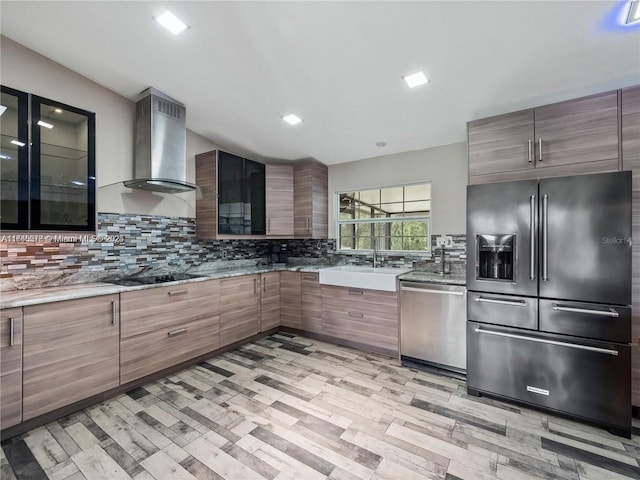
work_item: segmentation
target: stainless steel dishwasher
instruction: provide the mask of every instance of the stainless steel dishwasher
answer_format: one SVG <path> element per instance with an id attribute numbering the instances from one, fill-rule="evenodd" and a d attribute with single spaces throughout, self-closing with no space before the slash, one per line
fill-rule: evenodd
<path id="1" fill-rule="evenodd" d="M 463 286 L 400 281 L 401 319 L 400 323 L 401 337 L 400 349 L 402 362 L 409 364 L 417 363 L 458 373 L 465 373 L 466 369 L 466 288 Z"/>

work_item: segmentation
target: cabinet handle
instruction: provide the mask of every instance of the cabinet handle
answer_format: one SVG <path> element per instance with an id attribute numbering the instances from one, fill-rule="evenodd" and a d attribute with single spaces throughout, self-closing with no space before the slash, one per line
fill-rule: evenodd
<path id="1" fill-rule="evenodd" d="M 266 277 L 263 277 L 263 291 L 266 292 Z"/>
<path id="2" fill-rule="evenodd" d="M 173 337 L 182 334 L 186 333 L 188 330 L 188 328 L 184 327 L 186 328 L 182 328 L 172 331 L 168 332 L 168 337 Z"/>
<path id="3" fill-rule="evenodd" d="M 112 301 L 111 303 L 112 313 L 111 325 L 116 325 L 117 321 L 117 306 L 116 301 Z"/>
<path id="4" fill-rule="evenodd" d="M 364 314 L 360 312 L 353 312 L 351 311 L 347 313 L 349 317 L 362 318 L 364 317 Z"/>
<path id="5" fill-rule="evenodd" d="M 258 294 L 257 293 L 257 278 L 254 277 L 253 281 L 254 289 L 254 295 Z"/>
<path id="6" fill-rule="evenodd" d="M 539 137 L 538 142 L 538 159 L 541 164 L 543 161 L 543 142 L 541 137 Z"/>
<path id="7" fill-rule="evenodd" d="M 462 291 L 442 290 L 438 290 L 425 288 L 405 287 L 404 286 L 399 289 L 402 291 L 406 291 L 420 293 L 427 293 L 447 295 L 460 296 L 464 296 L 466 292 Z"/>
<path id="8" fill-rule="evenodd" d="M 533 142 L 530 138 L 528 141 L 528 162 L 531 163 L 533 159 L 533 152 L 532 154 L 533 148 Z"/>
<path id="9" fill-rule="evenodd" d="M 543 195 L 542 214 L 542 227 L 543 231 L 542 240 L 542 280 L 545 282 L 549 281 L 548 270 L 548 260 L 547 256 L 548 250 L 548 194 Z"/>
<path id="10" fill-rule="evenodd" d="M 182 290 L 170 291 L 168 293 L 169 296 L 186 294 L 189 291 L 186 289 Z"/>
<path id="11" fill-rule="evenodd" d="M 270 233 L 271 229 L 270 227 L 270 223 L 271 223 L 270 219 L 271 218 L 267 219 L 267 233 Z"/>
<path id="12" fill-rule="evenodd" d="M 536 266 L 536 240 L 535 221 L 535 217 L 536 195 L 531 195 L 530 198 L 530 280 L 535 280 L 536 276 L 535 270 Z"/>
<path id="13" fill-rule="evenodd" d="M 306 217 L 306 232 L 309 233 L 310 229 L 310 218 L 308 217 Z"/>
<path id="14" fill-rule="evenodd" d="M 351 295 L 362 295 L 365 293 L 361 290 L 358 290 L 348 289 L 348 293 Z"/>
<path id="15" fill-rule="evenodd" d="M 502 305 L 522 307 L 526 307 L 526 300 L 513 301 L 505 300 L 490 298 L 486 298 L 478 296 L 474 298 L 476 302 Z"/>
<path id="16" fill-rule="evenodd" d="M 564 306 L 558 304 L 554 304 L 552 308 L 556 311 L 575 313 L 579 313 L 617 318 L 619 317 L 619 313 L 615 309 L 611 308 L 606 311 L 600 310 L 586 309 L 574 307 Z"/>
<path id="17" fill-rule="evenodd" d="M 15 344 L 15 340 L 14 336 L 15 332 L 15 319 L 12 317 L 9 318 L 10 335 L 9 342 L 9 346 L 13 346 Z"/>

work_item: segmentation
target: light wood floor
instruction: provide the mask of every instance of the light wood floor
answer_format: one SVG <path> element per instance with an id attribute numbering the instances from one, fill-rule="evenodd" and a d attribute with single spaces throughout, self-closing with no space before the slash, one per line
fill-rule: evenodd
<path id="1" fill-rule="evenodd" d="M 522 479 L 526 478 L 591 479 L 640 478 L 640 422 L 634 419 L 634 437 L 630 440 L 618 438 L 601 429 L 494 400 L 466 396 L 464 382 L 400 366 L 392 359 L 280 333 L 214 358 L 194 367 L 2 443 L 0 479 L 130 479 L 142 480 L 207 479 L 391 479 Z"/>

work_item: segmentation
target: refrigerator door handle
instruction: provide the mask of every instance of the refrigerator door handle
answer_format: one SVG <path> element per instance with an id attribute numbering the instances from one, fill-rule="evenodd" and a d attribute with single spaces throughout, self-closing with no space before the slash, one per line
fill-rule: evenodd
<path id="1" fill-rule="evenodd" d="M 581 313 L 602 316 L 617 318 L 619 317 L 619 313 L 615 309 L 611 308 L 605 311 L 601 310 L 586 309 L 582 308 L 564 306 L 557 304 L 553 304 L 553 310 L 556 311 L 577 313 Z"/>
<path id="2" fill-rule="evenodd" d="M 542 228 L 543 232 L 542 243 L 542 280 L 546 282 L 549 280 L 548 271 L 548 204 L 548 195 L 544 194 L 542 201 Z"/>
<path id="3" fill-rule="evenodd" d="M 594 347 L 586 345 L 576 344 L 532 337 L 496 331 L 486 330 L 476 326 L 475 331 L 476 333 L 493 335 L 498 336 L 523 340 L 546 344 L 561 346 L 606 354 L 614 356 L 618 356 L 618 352 L 617 350 Z"/>
<path id="4" fill-rule="evenodd" d="M 535 240 L 536 235 L 535 228 L 535 209 L 536 195 L 531 195 L 530 198 L 530 280 L 535 280 L 536 276 L 535 272 L 536 264 L 536 250 L 535 248 L 536 244 Z"/>
<path id="5" fill-rule="evenodd" d="M 475 299 L 476 302 L 485 303 L 513 306 L 522 307 L 526 306 L 526 300 L 513 301 L 482 297 L 480 296 L 476 296 Z"/>

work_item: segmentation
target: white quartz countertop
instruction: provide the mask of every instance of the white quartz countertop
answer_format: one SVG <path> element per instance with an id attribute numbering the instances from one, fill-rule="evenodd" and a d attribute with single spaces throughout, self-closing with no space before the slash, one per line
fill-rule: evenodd
<path id="1" fill-rule="evenodd" d="M 328 265 L 280 266 L 247 266 L 231 268 L 218 268 L 207 270 L 199 270 L 193 273 L 201 276 L 196 278 L 156 284 L 133 286 L 121 286 L 108 283 L 100 283 L 78 284 L 19 290 L 3 291 L 0 295 L 0 309 L 20 307 L 104 295 L 168 286 L 173 286 L 188 283 L 196 282 L 278 271 L 316 272 Z"/>

